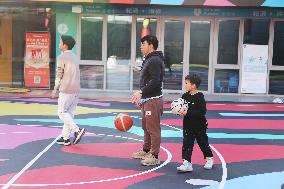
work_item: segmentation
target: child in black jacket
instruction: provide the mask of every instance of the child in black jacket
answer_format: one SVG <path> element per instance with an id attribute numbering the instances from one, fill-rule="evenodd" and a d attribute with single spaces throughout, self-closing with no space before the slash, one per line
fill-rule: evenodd
<path id="1" fill-rule="evenodd" d="M 182 97 L 188 104 L 188 110 L 180 113 L 181 116 L 184 116 L 183 121 L 183 138 L 182 155 L 183 163 L 181 166 L 177 167 L 177 171 L 182 172 L 189 172 L 193 170 L 191 160 L 192 153 L 195 139 L 196 139 L 198 144 L 200 148 L 203 153 L 206 162 L 204 166 L 205 169 L 212 169 L 214 163 L 213 156 L 212 152 L 209 145 L 207 133 L 206 132 L 208 124 L 205 116 L 206 112 L 206 102 L 203 93 L 199 92 L 198 88 L 201 82 L 200 76 L 194 75 L 189 75 L 185 77 L 185 88 L 187 92 L 182 95 Z"/>

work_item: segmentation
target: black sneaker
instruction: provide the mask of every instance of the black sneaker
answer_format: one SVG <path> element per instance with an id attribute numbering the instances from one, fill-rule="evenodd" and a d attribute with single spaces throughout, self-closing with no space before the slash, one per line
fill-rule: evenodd
<path id="1" fill-rule="evenodd" d="M 74 139 L 73 144 L 75 144 L 79 143 L 82 137 L 85 133 L 85 129 L 84 128 L 80 128 L 79 131 L 74 133 Z"/>
<path id="2" fill-rule="evenodd" d="M 64 140 L 64 138 L 62 137 L 56 141 L 56 143 L 62 145 L 66 146 L 71 145 L 71 143 L 70 139 Z"/>

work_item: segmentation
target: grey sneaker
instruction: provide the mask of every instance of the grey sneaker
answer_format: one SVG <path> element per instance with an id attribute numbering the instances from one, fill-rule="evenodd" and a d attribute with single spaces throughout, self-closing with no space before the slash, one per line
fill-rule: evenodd
<path id="1" fill-rule="evenodd" d="M 189 172 L 193 171 L 192 165 L 189 161 L 185 160 L 183 160 L 183 164 L 181 166 L 177 167 L 177 171 L 180 172 Z"/>
<path id="2" fill-rule="evenodd" d="M 80 128 L 79 131 L 74 133 L 74 139 L 73 144 L 75 144 L 79 143 L 82 137 L 85 133 L 85 129 L 84 128 Z"/>
<path id="3" fill-rule="evenodd" d="M 204 166 L 204 168 L 209 170 L 210 168 L 211 170 L 214 164 L 214 158 L 212 157 L 206 157 L 206 162 Z"/>
<path id="4" fill-rule="evenodd" d="M 132 158 L 137 159 L 145 159 L 145 158 L 148 153 L 146 152 L 142 149 L 140 150 L 139 151 L 132 154 Z"/>
<path id="5" fill-rule="evenodd" d="M 160 160 L 156 158 L 155 157 L 155 156 L 150 153 L 147 155 L 146 155 L 145 159 L 143 159 L 141 160 L 141 164 L 145 166 L 153 166 L 158 165 L 160 164 Z"/>

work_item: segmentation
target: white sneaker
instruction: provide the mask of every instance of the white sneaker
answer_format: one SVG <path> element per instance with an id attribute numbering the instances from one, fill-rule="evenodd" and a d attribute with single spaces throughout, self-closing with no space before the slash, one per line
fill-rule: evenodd
<path id="1" fill-rule="evenodd" d="M 185 160 L 184 160 L 182 165 L 178 167 L 177 166 L 177 171 L 180 172 L 189 172 L 193 171 L 192 165 L 189 161 Z"/>
<path id="2" fill-rule="evenodd" d="M 206 162 L 204 166 L 205 169 L 212 169 L 212 168 L 214 164 L 214 158 L 212 157 L 206 157 Z"/>

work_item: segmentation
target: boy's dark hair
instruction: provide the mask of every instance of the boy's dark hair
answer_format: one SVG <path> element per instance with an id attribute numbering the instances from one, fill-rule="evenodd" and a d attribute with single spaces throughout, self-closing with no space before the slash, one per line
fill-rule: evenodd
<path id="1" fill-rule="evenodd" d="M 147 35 L 142 38 L 141 39 L 142 44 L 144 41 L 148 41 L 147 42 L 150 46 L 152 43 L 154 50 L 157 50 L 158 46 L 158 41 L 156 37 L 156 36 L 151 35 Z"/>
<path id="2" fill-rule="evenodd" d="M 63 44 L 64 44 L 68 46 L 68 50 L 70 50 L 74 47 L 75 43 L 76 43 L 74 38 L 72 36 L 66 35 L 62 35 L 61 37 Z"/>
<path id="3" fill-rule="evenodd" d="M 188 80 L 191 84 L 195 84 L 197 89 L 199 87 L 201 83 L 201 79 L 198 75 L 194 74 L 192 75 L 187 75 L 185 78 L 185 80 Z"/>

